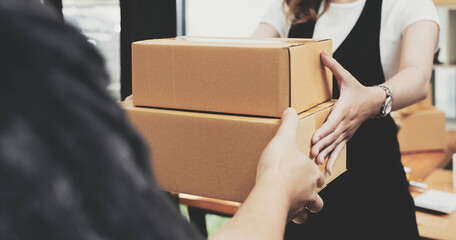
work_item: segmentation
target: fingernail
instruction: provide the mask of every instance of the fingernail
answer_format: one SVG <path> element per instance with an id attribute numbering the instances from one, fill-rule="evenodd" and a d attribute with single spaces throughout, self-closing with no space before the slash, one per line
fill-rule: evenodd
<path id="1" fill-rule="evenodd" d="M 287 112 L 296 113 L 297 113 L 295 109 L 293 108 L 289 108 L 288 107 Z"/>
<path id="2" fill-rule="evenodd" d="M 285 110 L 282 115 L 282 117 L 283 119 L 285 115 L 289 113 L 294 114 L 292 113 L 297 114 L 295 109 L 293 108 L 289 108 Z"/>
<path id="3" fill-rule="evenodd" d="M 323 53 L 328 57 L 329 57 L 328 53 L 324 50 L 323 49 Z"/>

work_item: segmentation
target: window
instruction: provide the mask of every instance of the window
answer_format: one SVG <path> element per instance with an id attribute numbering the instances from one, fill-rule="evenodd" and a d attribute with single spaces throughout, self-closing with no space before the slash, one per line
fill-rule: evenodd
<path id="1" fill-rule="evenodd" d="M 116 101 L 120 101 L 120 15 L 119 0 L 63 0 L 63 12 L 65 20 L 75 26 L 87 37 L 89 42 L 96 46 L 105 59 L 106 63 L 106 67 L 111 80 L 111 82 L 108 87 L 108 92 Z"/>
<path id="2" fill-rule="evenodd" d="M 199 36 L 236 37 L 250 37 L 256 29 L 260 21 L 266 13 L 274 0 L 186 0 L 186 35 Z"/>

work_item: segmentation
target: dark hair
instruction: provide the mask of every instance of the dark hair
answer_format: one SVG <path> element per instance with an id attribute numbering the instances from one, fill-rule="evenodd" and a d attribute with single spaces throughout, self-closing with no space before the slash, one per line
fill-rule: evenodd
<path id="1" fill-rule="evenodd" d="M 143 141 L 131 127 L 123 112 L 106 92 L 108 80 L 103 61 L 100 55 L 75 28 L 65 25 L 56 14 L 45 8 L 36 0 L 0 0 L 0 206 L 0 239 L 157 239 L 187 239 L 197 235 L 154 183 L 149 164 L 148 152 Z"/>
<path id="2" fill-rule="evenodd" d="M 283 10 L 284 10 L 288 20 L 292 23 L 295 24 L 303 23 L 309 21 L 316 21 L 319 16 L 316 10 L 318 6 L 316 5 L 322 1 L 316 0 L 283 0 Z M 329 0 L 325 4 L 324 12 L 328 9 L 329 5 Z"/>

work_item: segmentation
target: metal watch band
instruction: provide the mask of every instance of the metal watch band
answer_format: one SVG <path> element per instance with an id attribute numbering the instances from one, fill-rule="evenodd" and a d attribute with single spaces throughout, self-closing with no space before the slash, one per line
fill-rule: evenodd
<path id="1" fill-rule="evenodd" d="M 387 99 L 389 97 L 392 97 L 392 93 L 389 88 L 385 86 L 382 84 L 378 85 L 378 86 L 384 89 L 387 95 Z"/>
<path id="2" fill-rule="evenodd" d="M 392 104 L 393 100 L 394 100 L 392 94 L 391 90 L 387 87 L 382 84 L 377 85 L 377 86 L 382 88 L 386 93 L 386 95 L 387 95 L 383 104 L 382 105 L 379 114 L 375 117 L 378 118 L 385 117 L 385 116 L 389 114 L 390 113 L 386 111 L 387 105 L 388 103 Z"/>

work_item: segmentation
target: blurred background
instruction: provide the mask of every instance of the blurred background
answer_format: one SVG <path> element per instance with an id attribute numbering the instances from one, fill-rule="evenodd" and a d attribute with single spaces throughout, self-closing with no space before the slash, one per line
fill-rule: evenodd
<path id="1" fill-rule="evenodd" d="M 131 43 L 139 40 L 170 37 L 183 35 L 229 37 L 250 37 L 274 0 L 39 0 L 42 2 L 56 8 L 67 22 L 76 26 L 101 53 L 106 58 L 106 66 L 112 81 L 107 90 L 115 101 L 120 101 L 131 94 Z M 445 112 L 447 130 L 456 132 L 456 44 L 456 6 L 448 6 L 447 1 L 436 1 L 441 22 L 440 43 L 440 52 L 435 62 L 432 81 L 433 88 L 432 101 L 437 108 Z M 205 218 L 200 227 L 207 228 L 209 236 L 229 220 L 221 214 L 214 215 L 181 205 L 181 209 L 185 216 L 192 218 Z"/>
<path id="2" fill-rule="evenodd" d="M 273 0 L 175 0 L 175 12 L 167 13 L 175 16 L 176 22 L 175 29 L 169 30 L 177 35 L 232 37 L 249 37 L 253 33 L 261 19 L 268 9 Z M 121 35 L 121 13 L 119 0 L 62 0 L 63 9 L 62 9 L 65 20 L 79 28 L 82 33 L 99 49 L 106 59 L 111 81 L 108 91 L 115 100 L 120 101 L 121 97 Z M 456 64 L 450 64 L 447 48 L 447 12 L 444 7 L 438 7 L 441 20 L 441 29 L 439 61 L 444 64 L 436 65 L 434 79 L 434 104 L 446 113 L 449 128 L 456 129 Z M 157 26 L 150 26 L 151 30 Z"/>
<path id="3" fill-rule="evenodd" d="M 75 26 L 88 38 L 90 42 L 98 48 L 106 60 L 106 66 L 110 76 L 111 82 L 108 88 L 108 91 L 113 98 L 120 101 L 120 32 L 121 28 L 120 23 L 120 11 L 119 0 L 62 0 L 64 20 Z"/>

